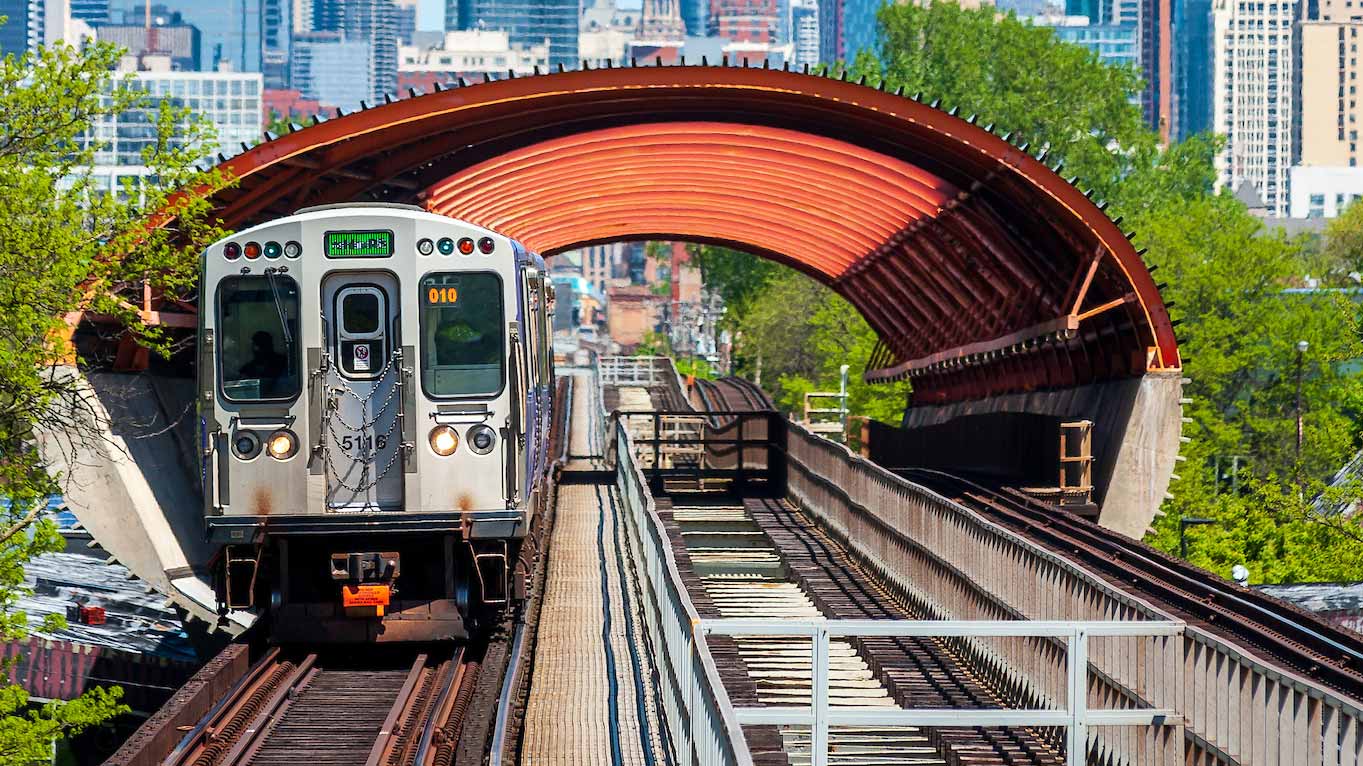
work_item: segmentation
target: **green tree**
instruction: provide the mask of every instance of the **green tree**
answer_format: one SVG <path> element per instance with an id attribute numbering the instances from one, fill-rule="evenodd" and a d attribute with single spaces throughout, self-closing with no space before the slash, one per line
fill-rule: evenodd
<path id="1" fill-rule="evenodd" d="M 865 369 L 876 342 L 875 332 L 846 300 L 801 273 L 782 268 L 751 300 L 747 312 L 739 322 L 738 345 L 743 361 L 743 373 L 754 378 L 760 358 L 762 382 L 785 412 L 803 413 L 804 395 L 812 391 L 837 391 L 841 364 L 849 365 L 849 410 L 853 413 L 896 424 L 902 416 L 909 390 L 907 383 L 876 387 L 861 382 L 860 373 Z"/>
<path id="2" fill-rule="evenodd" d="M 735 321 L 747 313 L 751 303 L 774 278 L 786 271 L 780 264 L 742 251 L 711 245 L 692 245 L 689 249 L 692 262 L 700 269 L 706 287 L 718 293 L 724 301 L 727 311 L 726 318 Z"/>
<path id="3" fill-rule="evenodd" d="M 1140 90 L 1141 78 L 1135 68 L 1104 65 L 1090 49 L 1060 42 L 1051 29 L 1022 22 L 1011 12 L 1002 14 L 990 4 L 971 9 L 952 2 L 886 4 L 880 9 L 881 53 L 879 59 L 864 51 L 851 68 L 856 74 L 885 79 L 890 88 L 900 88 L 944 109 L 957 109 L 962 117 L 976 115 L 980 125 L 992 125 L 998 133 L 1014 133 L 1035 152 L 1047 147 L 1052 159 L 1065 161 L 1065 175 L 1076 174 L 1104 198 L 1111 197 L 1128 171 L 1158 156 L 1158 138 L 1146 127 L 1139 107 L 1130 98 Z"/>
<path id="4" fill-rule="evenodd" d="M 81 51 L 62 45 L 0 60 L 0 285 L 0 432 L 0 596 L 0 641 L 22 640 L 31 626 L 16 604 L 25 591 L 23 566 L 33 556 L 61 549 L 63 542 L 45 511 L 48 499 L 61 484 L 47 473 L 33 445 L 36 432 L 50 433 L 75 450 L 91 436 L 90 409 L 67 365 L 80 362 L 70 341 L 67 318 L 89 310 L 124 321 L 127 331 L 148 346 L 165 352 L 170 339 L 156 328 L 141 325 L 135 305 L 122 297 L 147 285 L 160 294 L 187 295 L 196 283 L 198 250 L 221 233 L 210 217 L 206 195 L 225 185 L 222 176 L 194 168 L 212 135 L 202 124 L 168 105 L 151 105 L 130 80 L 115 80 L 111 73 L 120 52 L 109 44 L 94 44 Z M 0 689 L 0 763 L 23 763 L 46 758 L 53 739 L 85 729 L 122 711 L 117 688 L 96 690 L 77 700 L 30 709 L 25 691 L 12 685 Z M 113 190 L 102 188 L 92 169 L 97 145 L 88 139 L 95 124 L 110 115 L 129 111 L 144 116 L 153 134 L 141 157 L 150 174 Z M 54 630 L 62 621 L 52 619 L 40 627 Z M 160 228 L 148 224 L 152 221 L 174 224 Z"/>

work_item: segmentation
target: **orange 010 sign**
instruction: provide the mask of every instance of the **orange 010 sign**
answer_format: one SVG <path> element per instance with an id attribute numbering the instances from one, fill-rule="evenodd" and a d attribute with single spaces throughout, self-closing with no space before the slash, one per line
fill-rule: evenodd
<path id="1" fill-rule="evenodd" d="M 457 301 L 458 295 L 457 289 L 453 287 L 431 287 L 426 292 L 426 299 L 428 304 L 438 305 L 441 304 L 453 304 Z"/>

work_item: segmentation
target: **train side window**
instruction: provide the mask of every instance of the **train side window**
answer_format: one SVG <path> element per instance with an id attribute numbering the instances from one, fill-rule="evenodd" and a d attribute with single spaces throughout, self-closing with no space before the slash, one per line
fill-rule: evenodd
<path id="1" fill-rule="evenodd" d="M 492 272 L 443 272 L 425 275 L 420 283 L 421 373 L 423 391 L 432 398 L 494 395 L 502 391 L 506 362 L 506 322 L 501 278 Z"/>
<path id="2" fill-rule="evenodd" d="M 217 328 L 219 336 L 219 376 L 223 396 L 231 401 L 242 402 L 288 400 L 298 395 L 301 383 L 298 336 L 299 290 L 293 279 L 285 276 L 238 276 L 226 278 L 219 283 L 217 306 Z"/>

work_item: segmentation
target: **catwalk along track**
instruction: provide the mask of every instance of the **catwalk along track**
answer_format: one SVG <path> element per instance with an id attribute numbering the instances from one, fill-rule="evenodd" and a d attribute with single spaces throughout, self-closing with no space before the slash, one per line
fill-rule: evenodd
<path id="1" fill-rule="evenodd" d="M 1355 697 L 1363 693 L 1363 636 L 1330 624 L 1290 604 L 1230 582 L 1130 538 L 1030 497 L 1013 487 L 992 488 L 955 475 L 924 469 L 902 469 L 895 472 L 959 503 L 1100 574 L 1126 590 L 1136 592 L 1195 626 L 1241 641 L 1308 678 Z"/>

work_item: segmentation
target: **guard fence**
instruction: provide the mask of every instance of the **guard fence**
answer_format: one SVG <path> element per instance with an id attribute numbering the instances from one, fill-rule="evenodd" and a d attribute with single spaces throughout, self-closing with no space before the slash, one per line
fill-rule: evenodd
<path id="1" fill-rule="evenodd" d="M 1055 731 L 1057 752 L 1071 752 L 1071 766 L 1102 757 L 1114 762 L 1172 766 L 1181 760 L 1179 717 L 1174 710 L 1139 705 L 1131 698 L 1104 695 L 1091 658 L 1090 642 L 1105 639 L 1139 640 L 1156 646 L 1176 640 L 1183 627 L 1175 622 L 1107 620 L 1062 623 L 1012 620 L 922 621 L 824 621 L 816 622 L 703 620 L 693 605 L 674 560 L 670 539 L 653 503 L 647 479 L 625 425 L 612 423 L 617 485 L 635 554 L 631 559 L 644 592 L 644 619 L 657 668 L 662 714 L 679 764 L 750 764 L 752 760 L 741 730 L 744 725 L 777 725 L 802 727 L 811 731 L 814 766 L 828 763 L 828 731 L 837 726 L 1036 726 Z M 1033 642 L 1029 645 L 1042 654 L 1035 667 L 1045 666 L 1066 685 L 1058 694 L 1039 700 L 1034 707 L 989 710 L 875 709 L 833 706 L 827 693 L 828 643 L 831 636 L 929 636 L 943 641 L 996 639 Z M 811 674 L 814 693 L 805 707 L 733 707 L 704 637 L 717 634 L 807 636 L 811 639 Z M 1118 758 L 1121 742 L 1146 743 L 1142 758 Z M 1151 647 L 1140 654 L 1159 654 Z"/>

